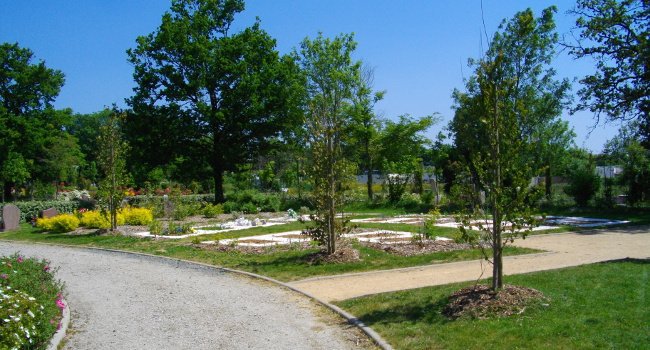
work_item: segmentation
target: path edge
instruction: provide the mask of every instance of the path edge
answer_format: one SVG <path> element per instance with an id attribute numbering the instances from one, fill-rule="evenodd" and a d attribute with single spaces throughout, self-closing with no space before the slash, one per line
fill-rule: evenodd
<path id="1" fill-rule="evenodd" d="M 60 328 L 57 330 L 50 340 L 47 350 L 57 350 L 59 346 L 65 337 L 67 332 L 68 327 L 71 319 L 70 307 L 68 302 L 64 299 L 62 299 L 65 306 L 62 311 L 62 315 L 61 324 Z"/>
<path id="2" fill-rule="evenodd" d="M 368 326 L 355 316 L 342 309 L 337 306 L 288 284 L 272 278 L 265 276 L 245 271 L 177 258 L 156 255 L 138 252 L 124 251 L 124 250 L 82 246 L 49 243 L 13 240 L 0 239 L 0 242 L 64 247 L 69 248 L 94 250 L 115 253 L 134 255 L 185 263 L 246 276 L 256 279 L 260 279 L 285 288 L 298 293 L 324 306 L 344 318 L 350 324 L 358 328 L 368 336 L 375 344 L 384 350 L 393 350 L 393 347 L 381 337 L 378 333 Z M 56 350 L 65 335 L 70 319 L 69 305 L 66 303 L 66 307 L 64 310 L 64 320 L 66 316 L 67 309 L 67 322 L 62 322 L 62 326 L 60 330 L 55 333 L 47 350 Z M 53 346 L 56 337 L 58 342 Z"/>

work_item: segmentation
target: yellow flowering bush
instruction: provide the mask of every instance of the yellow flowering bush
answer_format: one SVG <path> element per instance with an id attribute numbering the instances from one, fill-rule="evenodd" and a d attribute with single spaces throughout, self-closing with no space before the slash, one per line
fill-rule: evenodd
<path id="1" fill-rule="evenodd" d="M 69 232 L 74 230 L 78 228 L 80 224 L 80 220 L 76 216 L 72 214 L 62 214 L 49 218 L 38 218 L 35 225 L 45 231 L 60 233 Z"/>
<path id="2" fill-rule="evenodd" d="M 80 224 L 81 226 L 89 228 L 104 229 L 110 228 L 110 223 L 107 217 L 103 215 L 98 211 L 86 211 L 81 213 Z"/>
<path id="3" fill-rule="evenodd" d="M 124 218 L 125 223 L 128 225 L 132 225 L 136 226 L 147 225 L 151 224 L 153 220 L 153 214 L 152 210 L 146 208 L 128 207 L 122 210 L 121 214 Z M 119 214 L 118 216 L 118 222 L 119 220 Z"/>

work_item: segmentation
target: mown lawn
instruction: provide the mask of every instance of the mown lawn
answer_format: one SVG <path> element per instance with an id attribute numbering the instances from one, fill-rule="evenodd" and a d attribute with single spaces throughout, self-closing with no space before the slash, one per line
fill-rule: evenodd
<path id="1" fill-rule="evenodd" d="M 456 284 L 383 294 L 342 301 L 338 305 L 355 315 L 379 333 L 397 349 L 593 349 L 597 348 L 616 349 L 650 349 L 650 259 L 602 263 L 558 270 L 506 277 L 506 283 L 530 287 L 540 290 L 549 298 L 548 306 L 540 305 L 527 309 L 524 314 L 508 318 L 483 320 L 471 319 L 450 320 L 441 314 L 449 295 L 454 291 L 470 284 Z"/>
<path id="2" fill-rule="evenodd" d="M 316 276 L 406 267 L 466 260 L 478 259 L 482 257 L 480 250 L 469 250 L 433 253 L 409 257 L 401 257 L 354 243 L 355 248 L 359 249 L 361 261 L 336 264 L 332 263 L 310 264 L 306 262 L 309 255 L 318 251 L 317 247 L 308 250 L 294 249 L 279 251 L 273 251 L 263 254 L 247 254 L 237 251 L 221 252 L 197 248 L 191 242 L 191 238 L 180 240 L 146 239 L 130 237 L 103 235 L 73 235 L 42 233 L 28 225 L 22 225 L 20 230 L 0 233 L 0 239 L 84 246 L 126 250 L 195 261 L 257 273 L 283 281 L 291 281 Z M 236 231 L 207 236 L 201 236 L 203 240 L 229 238 L 299 229 L 299 223 Z M 533 253 L 538 251 L 524 248 L 508 247 L 504 254 L 511 255 Z"/>

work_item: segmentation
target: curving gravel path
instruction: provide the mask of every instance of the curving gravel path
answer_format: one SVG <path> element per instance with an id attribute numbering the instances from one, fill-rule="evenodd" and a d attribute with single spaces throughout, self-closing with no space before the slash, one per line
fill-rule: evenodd
<path id="1" fill-rule="evenodd" d="M 197 265 L 149 257 L 84 249 L 0 242 L 0 256 L 20 251 L 24 255 L 49 259 L 54 266 L 61 267 L 56 276 L 66 284 L 66 298 L 72 310 L 72 321 L 65 349 L 352 349 L 362 339 L 362 344 L 368 344 L 359 332 L 325 309 L 302 296 L 266 282 Z"/>

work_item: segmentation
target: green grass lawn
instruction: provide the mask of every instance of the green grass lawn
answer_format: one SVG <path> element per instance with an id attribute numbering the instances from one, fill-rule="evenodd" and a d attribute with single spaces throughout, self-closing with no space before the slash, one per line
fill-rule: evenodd
<path id="1" fill-rule="evenodd" d="M 0 239 L 86 246 L 134 251 L 195 261 L 257 273 L 283 281 L 291 281 L 316 276 L 406 267 L 465 260 L 480 259 L 482 253 L 478 250 L 470 250 L 434 253 L 408 257 L 403 257 L 355 244 L 360 251 L 361 261 L 348 263 L 308 264 L 305 259 L 311 254 L 317 252 L 318 248 L 306 250 L 292 249 L 261 254 L 245 254 L 238 251 L 220 252 L 196 248 L 191 242 L 191 238 L 180 240 L 146 239 L 120 236 L 72 235 L 42 233 L 28 225 L 22 225 L 20 230 L 0 233 Z M 249 230 L 234 231 L 207 236 L 202 236 L 202 239 L 216 238 L 220 239 L 275 232 L 282 232 L 293 229 L 299 229 L 299 222 L 286 225 L 253 228 Z M 506 255 L 524 254 L 538 252 L 531 249 L 508 247 L 505 252 Z"/>
<path id="2" fill-rule="evenodd" d="M 549 298 L 548 306 L 538 306 L 527 309 L 524 314 L 507 318 L 483 320 L 460 319 L 453 322 L 440 314 L 447 301 L 447 296 L 454 291 L 470 284 L 456 284 L 383 294 L 342 301 L 338 305 L 355 315 L 375 330 L 397 349 L 522 349 L 592 349 L 597 348 L 620 349 L 650 349 L 650 259 L 602 263 L 558 270 L 506 277 L 506 283 L 530 287 L 540 290 Z"/>

